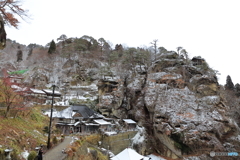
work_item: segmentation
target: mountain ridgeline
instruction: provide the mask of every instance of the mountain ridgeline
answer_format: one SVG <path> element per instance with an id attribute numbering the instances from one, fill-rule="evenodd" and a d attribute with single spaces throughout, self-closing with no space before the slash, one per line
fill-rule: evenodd
<path id="1" fill-rule="evenodd" d="M 64 34 L 58 38 L 58 42 L 51 48 L 53 41 L 44 47 L 36 44 L 32 44 L 25 46 L 10 40 L 7 41 L 7 47 L 1 53 L 1 67 L 13 71 L 24 69 L 29 69 L 23 75 L 25 84 L 40 89 L 48 87 L 53 81 L 59 88 L 59 90 L 66 94 L 73 94 L 87 97 L 83 100 L 76 97 L 69 101 L 73 103 L 83 103 L 107 117 L 126 118 L 130 118 L 136 121 L 139 127 L 145 127 L 145 132 L 140 136 L 144 136 L 144 141 L 140 143 L 132 142 L 133 148 L 143 155 L 155 153 L 174 159 L 192 156 L 196 156 L 202 159 L 211 158 L 209 154 L 211 151 L 220 152 L 240 152 L 239 113 L 239 100 L 235 90 L 219 85 L 216 74 L 217 72 L 209 67 L 205 59 L 199 56 L 190 59 L 185 49 L 178 47 L 176 51 L 169 51 L 162 47 L 156 47 L 156 44 L 148 48 L 143 48 L 125 47 L 119 44 L 112 48 L 110 43 L 102 38 L 97 40 L 89 36 L 84 36 L 80 38 L 67 38 Z M 65 83 L 70 83 L 67 87 Z"/>

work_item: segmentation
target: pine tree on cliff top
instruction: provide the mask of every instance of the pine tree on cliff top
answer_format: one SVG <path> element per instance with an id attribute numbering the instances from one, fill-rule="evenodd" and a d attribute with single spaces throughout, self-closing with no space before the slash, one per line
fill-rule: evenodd
<path id="1" fill-rule="evenodd" d="M 230 76 L 228 75 L 226 80 L 225 89 L 232 90 L 234 90 L 234 85 L 232 81 Z"/>
<path id="2" fill-rule="evenodd" d="M 238 82 L 235 86 L 235 95 L 238 97 L 240 97 L 240 84 Z"/>
<path id="3" fill-rule="evenodd" d="M 54 41 L 55 40 L 52 40 L 49 48 L 48 53 L 50 54 L 54 53 L 56 49 L 56 45 Z"/>

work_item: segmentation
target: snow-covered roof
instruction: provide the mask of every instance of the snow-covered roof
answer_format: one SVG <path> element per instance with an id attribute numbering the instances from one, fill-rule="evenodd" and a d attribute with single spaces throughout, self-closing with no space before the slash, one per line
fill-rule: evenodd
<path id="1" fill-rule="evenodd" d="M 10 78 L 19 79 L 23 79 L 23 77 L 15 76 L 7 76 Z"/>
<path id="2" fill-rule="evenodd" d="M 74 126 L 76 126 L 81 122 L 79 121 L 75 123 L 74 122 Z"/>
<path id="3" fill-rule="evenodd" d="M 81 114 L 79 116 L 83 118 L 104 118 L 104 116 L 101 116 L 103 115 L 97 113 L 88 107 L 84 105 L 74 105 L 72 106 L 71 106 L 61 111 L 54 111 L 53 113 L 53 117 L 62 118 L 70 119 L 73 118 L 76 113 L 77 113 Z M 50 114 L 50 110 L 46 112 L 44 113 L 49 116 Z"/>
<path id="4" fill-rule="evenodd" d="M 71 108 L 72 107 L 69 107 L 61 111 L 53 111 L 53 113 L 52 117 L 61 118 L 71 119 L 76 112 L 73 112 Z M 48 115 L 50 118 L 50 115 L 51 111 L 49 111 L 51 110 L 47 111 L 46 110 L 45 115 Z"/>
<path id="5" fill-rule="evenodd" d="M 84 86 L 77 84 L 79 85 L 74 86 L 70 86 L 71 89 L 75 89 L 78 88 L 83 89 L 87 89 L 96 90 L 97 92 L 98 88 L 96 84 L 86 85 L 88 86 Z"/>
<path id="6" fill-rule="evenodd" d="M 72 111 L 71 107 L 69 107 L 65 109 L 57 113 L 59 114 L 56 116 L 61 117 L 68 118 L 72 118 L 75 113 L 76 115 L 76 112 Z"/>
<path id="7" fill-rule="evenodd" d="M 43 91 L 49 94 L 53 94 L 53 90 L 45 89 L 43 89 Z M 54 94 L 62 95 L 61 94 L 59 91 L 54 91 Z"/>
<path id="8" fill-rule="evenodd" d="M 127 148 L 115 156 L 110 159 L 113 160 L 138 160 L 142 159 L 146 160 L 144 159 L 150 159 L 139 154 L 134 150 L 130 148 Z"/>
<path id="9" fill-rule="evenodd" d="M 46 93 L 41 90 L 30 88 L 30 90 L 34 93 L 40 94 L 44 94 Z"/>
<path id="10" fill-rule="evenodd" d="M 114 131 L 111 132 L 104 132 L 105 134 L 109 136 L 112 135 L 116 135 L 118 133 Z"/>
<path id="11" fill-rule="evenodd" d="M 15 92 L 17 92 L 26 91 L 27 89 L 27 87 L 22 88 L 16 85 L 11 85 L 11 88 L 15 90 Z"/>
<path id="12" fill-rule="evenodd" d="M 11 85 L 11 88 L 16 89 L 22 89 L 22 88 L 16 85 Z"/>
<path id="13" fill-rule="evenodd" d="M 114 120 L 114 118 L 110 118 L 104 117 L 104 120 Z"/>
<path id="14" fill-rule="evenodd" d="M 99 124 L 89 123 L 83 123 L 87 126 L 90 126 L 88 125 L 93 126 L 99 126 Z"/>
<path id="15" fill-rule="evenodd" d="M 94 122 L 95 122 L 102 125 L 107 125 L 112 123 L 106 121 L 102 119 L 97 119 L 99 120 L 94 120 Z"/>
<path id="16" fill-rule="evenodd" d="M 51 111 L 52 110 L 47 110 L 49 111 L 44 112 L 44 114 L 50 117 Z M 58 112 L 54 111 L 52 113 L 52 117 L 57 117 Z"/>
<path id="17" fill-rule="evenodd" d="M 94 113 L 93 115 L 88 118 L 106 118 L 104 116 L 98 113 Z"/>
<path id="18" fill-rule="evenodd" d="M 131 119 L 123 119 L 123 121 L 129 124 L 136 124 L 136 122 Z"/>

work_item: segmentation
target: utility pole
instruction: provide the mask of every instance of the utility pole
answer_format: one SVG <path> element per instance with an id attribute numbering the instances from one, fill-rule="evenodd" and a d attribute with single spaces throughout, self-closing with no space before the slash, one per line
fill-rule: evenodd
<path id="1" fill-rule="evenodd" d="M 57 86 L 53 85 L 52 87 L 53 87 L 52 99 L 51 110 L 50 117 L 49 130 L 48 136 L 47 149 L 50 149 L 50 139 L 51 133 L 52 119 L 53 106 L 54 100 L 54 95 L 55 87 Z"/>

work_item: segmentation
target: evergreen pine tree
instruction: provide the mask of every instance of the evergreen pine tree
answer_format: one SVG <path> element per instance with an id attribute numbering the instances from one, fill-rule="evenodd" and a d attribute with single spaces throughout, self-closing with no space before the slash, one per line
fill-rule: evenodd
<path id="1" fill-rule="evenodd" d="M 54 53 L 56 50 L 56 45 L 53 39 L 50 44 L 50 46 L 48 52 L 50 54 Z"/>
<path id="2" fill-rule="evenodd" d="M 235 95 L 238 97 L 240 97 L 240 84 L 238 82 L 235 86 Z"/>
<path id="3" fill-rule="evenodd" d="M 17 62 L 19 62 L 23 60 L 22 57 L 23 59 L 23 54 L 21 49 L 19 45 L 18 47 L 17 56 Z"/>
<path id="4" fill-rule="evenodd" d="M 226 81 L 225 88 L 229 90 L 234 90 L 234 85 L 232 81 L 230 76 L 228 74 Z"/>

